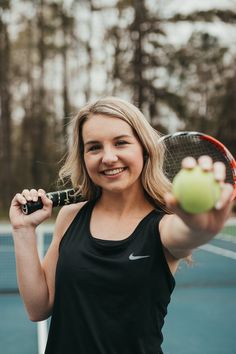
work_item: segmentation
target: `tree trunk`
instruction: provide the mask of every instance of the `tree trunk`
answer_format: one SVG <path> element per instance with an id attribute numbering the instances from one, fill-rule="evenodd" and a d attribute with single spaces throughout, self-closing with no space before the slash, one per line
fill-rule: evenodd
<path id="1" fill-rule="evenodd" d="M 36 90 L 34 100 L 34 116 L 32 117 L 33 121 L 32 142 L 32 160 L 31 171 L 33 178 L 33 183 L 35 188 L 39 188 L 44 181 L 44 175 L 47 171 L 44 171 L 45 160 L 47 157 L 48 152 L 46 151 L 47 117 L 47 110 L 45 96 L 44 80 L 45 76 L 45 58 L 46 58 L 44 38 L 44 17 L 43 13 L 44 7 L 44 2 L 45 1 L 41 0 L 38 6 L 37 23 L 38 33 L 38 42 L 39 66 L 40 73 L 37 90 Z"/>
<path id="2" fill-rule="evenodd" d="M 143 92 L 144 88 L 143 81 L 143 56 L 144 52 L 143 43 L 143 37 L 142 26 L 144 17 L 146 11 L 144 1 L 140 0 L 141 1 L 134 1 L 135 18 L 133 24 L 132 29 L 135 33 L 136 39 L 134 42 L 135 47 L 134 52 L 133 68 L 134 72 L 134 101 L 139 108 L 142 109 L 144 103 L 144 96 Z"/>
<path id="3" fill-rule="evenodd" d="M 12 159 L 11 136 L 12 132 L 11 115 L 11 107 L 10 80 L 9 76 L 10 68 L 10 51 L 9 38 L 7 26 L 4 22 L 0 16 L 0 171 L 1 169 L 0 178 L 0 183 L 1 187 L 0 192 L 0 207 L 7 208 L 9 205 L 10 200 L 12 196 L 12 173 L 11 169 L 12 165 Z"/>

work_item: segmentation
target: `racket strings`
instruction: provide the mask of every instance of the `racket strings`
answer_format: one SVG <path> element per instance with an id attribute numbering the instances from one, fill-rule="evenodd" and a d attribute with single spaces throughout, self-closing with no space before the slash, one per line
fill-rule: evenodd
<path id="1" fill-rule="evenodd" d="M 181 168 L 181 162 L 185 157 L 190 156 L 194 157 L 197 160 L 200 156 L 204 155 L 208 155 L 212 158 L 213 162 L 220 161 L 224 163 L 226 167 L 226 182 L 229 183 L 234 184 L 234 177 L 232 173 L 231 163 L 229 159 L 226 154 L 222 151 L 222 147 L 216 146 L 218 145 L 206 139 L 202 139 L 201 136 L 193 135 L 179 135 L 175 136 L 170 136 L 164 140 L 166 148 L 165 156 L 164 161 L 164 172 L 171 182 L 174 177 L 179 171 Z"/>

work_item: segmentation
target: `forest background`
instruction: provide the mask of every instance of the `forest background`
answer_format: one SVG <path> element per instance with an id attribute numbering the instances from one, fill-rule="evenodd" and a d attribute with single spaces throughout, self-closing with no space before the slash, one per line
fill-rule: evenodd
<path id="1" fill-rule="evenodd" d="M 0 217 L 6 217 L 13 194 L 25 188 L 44 188 L 47 192 L 55 189 L 61 163 L 68 149 L 69 124 L 80 107 L 88 101 L 106 95 L 114 95 L 127 99 L 139 107 L 154 127 L 164 134 L 180 130 L 195 130 L 208 133 L 221 140 L 235 156 L 236 149 L 236 1 L 199 1 L 197 6 L 192 6 L 196 1 L 168 0 L 164 1 L 146 0 L 57 0 L 0 0 Z"/>

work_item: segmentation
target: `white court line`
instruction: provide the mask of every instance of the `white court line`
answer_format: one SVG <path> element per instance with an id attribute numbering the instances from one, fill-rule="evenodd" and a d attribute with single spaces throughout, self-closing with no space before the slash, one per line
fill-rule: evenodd
<path id="1" fill-rule="evenodd" d="M 199 248 L 199 249 L 213 253 L 219 255 L 232 259 L 236 260 L 236 252 L 234 252 L 230 250 L 224 249 L 210 244 L 206 244 L 197 248 Z"/>
<path id="2" fill-rule="evenodd" d="M 229 218 L 226 222 L 225 225 L 231 225 L 236 226 L 236 218 L 234 217 Z"/>
<path id="3" fill-rule="evenodd" d="M 43 354 L 45 352 L 47 336 L 48 336 L 47 325 L 47 320 L 39 322 L 37 324 L 38 345 L 38 354 Z"/>
<path id="4" fill-rule="evenodd" d="M 47 324 L 47 320 L 45 320 L 37 323 L 37 327 L 38 347 L 38 354 L 43 354 L 45 351 L 48 333 Z M 44 233 L 45 231 L 43 227 L 37 229 L 37 241 L 38 253 L 41 261 L 43 259 L 44 251 Z"/>
<path id="5" fill-rule="evenodd" d="M 229 242 L 234 243 L 236 243 L 236 237 L 232 235 L 224 234 L 219 234 L 213 238 L 218 239 L 220 240 Z"/>

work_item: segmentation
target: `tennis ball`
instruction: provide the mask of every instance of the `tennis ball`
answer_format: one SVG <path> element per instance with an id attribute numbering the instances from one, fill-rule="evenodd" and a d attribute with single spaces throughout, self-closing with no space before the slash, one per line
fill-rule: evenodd
<path id="1" fill-rule="evenodd" d="M 183 169 L 177 174 L 173 180 L 173 193 L 183 210 L 189 213 L 195 214 L 196 213 L 203 213 L 208 211 L 214 207 L 216 203 L 220 196 L 221 190 L 219 183 L 215 180 L 212 172 L 204 171 L 197 165 L 194 169 Z"/>

